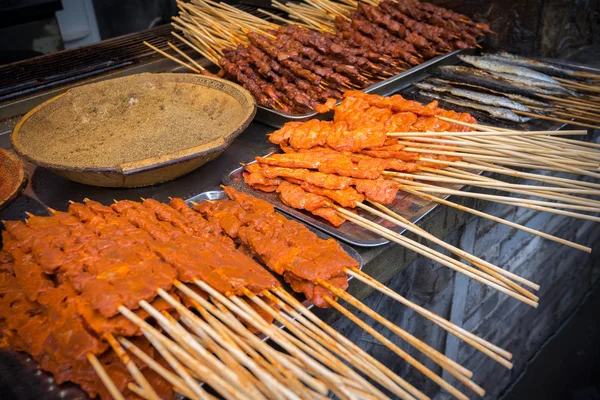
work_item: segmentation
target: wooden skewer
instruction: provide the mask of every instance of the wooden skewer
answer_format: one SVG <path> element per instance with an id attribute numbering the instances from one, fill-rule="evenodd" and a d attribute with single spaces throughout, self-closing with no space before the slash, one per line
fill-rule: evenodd
<path id="1" fill-rule="evenodd" d="M 573 100 L 561 98 L 553 96 L 540 94 L 536 94 L 536 96 L 546 99 L 551 100 L 558 103 L 566 104 L 570 105 L 574 107 L 582 107 L 582 103 L 581 99 Z M 591 108 L 594 109 L 600 109 L 600 107 L 596 105 L 592 105 L 588 108 L 584 108 L 587 109 Z"/>
<path id="2" fill-rule="evenodd" d="M 555 187 L 548 187 L 533 185 L 512 184 L 499 181 L 490 181 L 478 180 L 463 176 L 462 178 L 449 178 L 438 176 L 434 176 L 430 174 L 421 174 L 401 173 L 388 171 L 384 171 L 384 175 L 395 176 L 402 178 L 411 178 L 415 180 L 420 180 L 436 182 L 456 184 L 476 186 L 487 188 L 492 188 L 509 192 L 514 191 L 509 189 L 515 189 L 517 193 L 522 193 L 538 197 L 545 197 L 541 192 L 542 190 L 548 192 L 571 193 L 594 195 L 600 195 L 599 190 L 589 189 L 578 189 Z M 582 204 L 584 204 L 586 199 L 581 198 Z M 531 191 L 541 191 L 539 193 Z M 562 197 L 556 197 L 562 199 Z"/>
<path id="3" fill-rule="evenodd" d="M 436 351 L 410 335 L 396 325 L 387 320 L 346 292 L 334 286 L 323 280 L 320 279 L 316 282 L 330 291 L 392 331 L 429 357 L 433 361 L 451 374 L 459 381 L 479 395 L 484 397 L 485 391 L 464 375 L 463 370 L 470 372 L 460 365 L 452 360 Z M 413 360 L 404 359 L 414 367 L 420 370 L 418 364 L 413 364 Z"/>
<path id="4" fill-rule="evenodd" d="M 347 387 L 338 381 L 337 376 L 300 350 L 293 344 L 284 338 L 280 332 L 267 323 L 253 310 L 242 310 L 239 306 L 205 283 L 200 281 L 193 282 L 217 300 L 256 328 L 267 334 L 283 348 L 301 361 L 308 370 L 328 384 L 333 392 L 340 397 L 344 399 L 348 399 Z"/>
<path id="5" fill-rule="evenodd" d="M 588 92 L 595 93 L 600 93 L 600 88 L 596 88 L 589 86 L 577 84 L 562 83 L 560 86 L 568 88 L 576 89 L 578 91 Z"/>
<path id="6" fill-rule="evenodd" d="M 202 399 L 198 396 L 189 389 L 183 379 L 165 368 L 157 362 L 151 357 L 124 337 L 121 337 L 117 339 L 123 346 L 163 378 L 175 387 L 178 392 L 191 399 Z M 208 397 L 206 396 L 202 398 L 208 399 Z"/>
<path id="7" fill-rule="evenodd" d="M 495 358 L 482 348 L 484 348 L 508 360 L 512 359 L 511 353 L 471 333 L 430 311 L 408 300 L 381 283 L 354 267 L 352 270 L 347 271 L 348 274 L 360 280 L 364 283 L 385 294 L 393 298 L 433 322 L 437 324 L 449 332 L 460 338 L 464 341 L 493 358 Z"/>
<path id="8" fill-rule="evenodd" d="M 330 350 L 319 343 L 303 330 L 301 326 L 294 321 L 285 319 L 281 315 L 252 292 L 246 289 L 244 294 L 251 300 L 275 319 L 284 326 L 299 339 L 314 350 L 319 357 L 317 358 L 327 366 L 341 375 L 351 379 L 360 388 L 367 391 L 379 398 L 385 399 L 385 396 L 377 389 L 353 370 L 343 363 L 330 352 Z"/>
<path id="9" fill-rule="evenodd" d="M 257 388 L 242 377 L 236 374 L 231 370 L 220 360 L 198 343 L 190 333 L 178 324 L 175 324 L 170 321 L 161 313 L 153 307 L 147 301 L 142 300 L 139 304 L 145 310 L 159 323 L 161 327 L 183 347 L 190 354 L 194 354 L 214 371 L 218 371 L 222 377 L 240 392 L 240 397 L 248 400 L 253 399 L 262 399 L 264 398 Z"/>
<path id="10" fill-rule="evenodd" d="M 585 187 L 600 188 L 600 184 L 596 184 L 592 182 L 583 181 L 565 178 L 537 174 L 518 171 L 505 167 L 481 161 L 474 161 L 470 163 L 462 161 L 458 162 L 443 160 L 439 160 L 431 158 L 421 158 L 420 160 L 435 164 L 450 165 L 471 170 L 494 172 L 513 177 L 524 179 L 529 179 L 541 182 L 554 184 L 560 186 L 578 188 Z"/>
<path id="11" fill-rule="evenodd" d="M 342 364 L 339 360 L 330 357 L 328 350 L 322 349 L 319 351 L 315 350 L 309 346 L 303 341 L 284 330 L 280 330 L 278 333 L 291 344 L 303 351 L 308 355 L 328 368 L 328 370 L 335 374 L 337 380 L 335 386 L 342 388 L 345 395 L 349 395 L 348 390 L 352 387 L 356 387 L 357 385 L 355 381 L 350 385 L 347 383 L 346 376 L 339 374 L 339 369 Z M 232 296 L 228 298 L 243 311 L 256 318 L 262 318 L 259 314 L 244 301 L 238 297 Z M 286 327 L 293 330 L 294 335 L 298 335 L 299 331 L 289 326 Z M 302 338 L 306 341 L 306 336 Z M 314 345 L 314 341 L 309 342 Z"/>
<path id="12" fill-rule="evenodd" d="M 168 58 L 177 63 L 189 69 L 194 72 L 199 73 L 201 73 L 201 71 L 176 58 L 161 50 L 156 47 L 145 41 L 143 43 L 147 46 L 151 48 L 153 50 Z"/>
<path id="13" fill-rule="evenodd" d="M 199 53 L 202 54 L 202 53 L 198 47 L 198 46 L 195 45 L 175 32 L 171 32 L 171 34 L 182 42 L 190 47 Z M 203 69 L 205 68 L 200 68 Z"/>
<path id="14" fill-rule="evenodd" d="M 180 282 L 175 281 L 175 286 L 189 297 L 196 308 L 211 325 L 222 328 L 223 324 L 206 311 L 208 310 L 239 335 L 239 338 L 233 334 L 229 336 L 236 344 L 250 355 L 265 368 L 274 371 L 274 376 L 285 379 L 283 382 L 298 393 L 303 393 L 304 387 L 292 373 L 294 373 L 311 388 L 321 394 L 328 394 L 328 388 L 321 382 L 311 377 L 302 370 L 297 368 L 269 346 L 256 337 L 253 333 L 249 332 L 246 327 L 231 314 L 226 309 L 220 310 L 216 306 L 205 300 L 196 293 Z M 266 363 L 256 352 L 256 350 L 260 351 L 272 364 Z M 242 337 L 249 342 L 247 343 L 242 340 Z"/>
<path id="15" fill-rule="evenodd" d="M 232 373 L 236 375 L 238 382 L 246 388 L 249 396 L 257 396 L 258 399 L 267 399 L 263 394 L 264 392 L 267 397 L 271 392 L 267 390 L 262 381 L 260 381 L 240 364 L 232 355 L 221 347 L 204 331 L 195 326 L 190 330 L 196 335 L 195 339 L 208 351 L 216 356 L 226 367 L 230 369 Z M 181 332 L 187 332 L 180 323 L 180 322 L 166 311 L 159 312 L 168 320 L 171 325 Z M 187 324 L 189 320 L 181 318 L 181 321 Z M 297 396 L 294 400 L 298 400 Z"/>
<path id="16" fill-rule="evenodd" d="M 201 71 L 205 70 L 206 69 L 196 62 L 196 61 L 186 54 L 181 50 L 170 42 L 166 43 L 179 54 L 183 57 L 185 58 L 193 64 L 197 69 Z"/>
<path id="17" fill-rule="evenodd" d="M 301 312 L 293 309 L 281 300 L 269 292 L 264 292 L 264 295 L 282 310 L 281 315 L 288 321 L 305 327 L 305 332 L 309 333 L 324 346 L 335 350 L 343 360 L 344 359 L 357 369 L 401 398 L 415 398 L 397 385 L 391 379 L 384 375 L 378 366 L 371 363 L 367 358 L 363 357 L 364 351 L 360 350 L 355 353 L 351 351 L 340 342 L 336 340 L 318 326 L 309 321 Z M 420 398 L 429 399 L 417 391 Z"/>
<path id="18" fill-rule="evenodd" d="M 495 278 L 444 255 L 394 232 L 384 227 L 378 225 L 362 217 L 356 215 L 340 207 L 334 206 L 332 207 L 344 218 L 381 236 L 429 258 L 458 272 L 462 273 L 479 282 L 494 288 L 500 291 L 535 308 L 539 305 L 530 299 L 521 295 L 506 287 L 501 283 L 494 282 Z"/>
<path id="19" fill-rule="evenodd" d="M 415 366 L 419 371 L 443 388 L 456 398 L 460 400 L 468 400 L 468 397 L 445 381 L 426 367 L 413 358 L 389 340 L 358 318 L 353 314 L 328 296 L 327 295 L 324 299 L 334 308 L 344 315 L 357 325 L 398 355 L 403 359 L 412 361 L 411 365 Z"/>
<path id="20" fill-rule="evenodd" d="M 104 335 L 104 336 L 119 358 L 136 381 L 138 385 L 142 387 L 147 397 L 151 400 L 160 400 L 160 399 L 150 384 L 135 364 L 130 358 L 122 347 L 119 343 L 110 332 Z"/>
<path id="21" fill-rule="evenodd" d="M 191 356 L 176 344 L 135 314 L 125 307 L 119 306 L 119 312 L 143 330 L 146 334 L 151 335 L 179 359 L 205 380 L 209 385 L 226 398 L 241 398 L 251 400 L 235 389 L 212 370 Z"/>
<path id="22" fill-rule="evenodd" d="M 600 116 L 590 117 L 592 116 L 571 113 L 567 113 L 562 111 L 550 111 L 549 113 L 564 117 L 582 120 L 590 122 L 593 122 L 600 123 Z"/>
<path id="23" fill-rule="evenodd" d="M 559 243 L 590 253 L 593 250 L 589 247 L 585 246 L 539 231 L 489 214 L 437 197 L 413 189 L 405 188 L 404 191 L 429 200 L 433 201 L 482 217 L 508 226 L 512 228 L 518 229 L 544 238 Z"/>
<path id="24" fill-rule="evenodd" d="M 87 358 L 90 363 L 113 398 L 116 400 L 125 400 L 125 398 L 116 386 L 98 359 L 93 354 L 89 353 L 87 356 Z"/>
<path id="25" fill-rule="evenodd" d="M 402 398 L 417 398 L 421 400 L 428 400 L 429 398 L 393 372 L 387 367 L 321 320 L 313 313 L 291 295 L 281 288 L 273 288 L 273 292 L 300 313 L 300 316 L 304 316 L 314 324 L 332 337 L 336 341 L 347 348 L 353 354 L 358 356 L 366 362 L 375 367 L 373 371 L 377 369 L 384 373 L 387 377 L 399 386 L 392 385 L 393 391 L 389 386 L 383 385 Z M 297 318 L 302 322 L 303 318 Z M 404 392 L 404 389 L 411 394 Z"/>
<path id="26" fill-rule="evenodd" d="M 593 143 L 581 141 L 567 139 L 565 138 L 557 138 L 555 137 L 551 139 L 542 137 L 541 140 L 548 142 L 554 143 L 557 142 L 565 143 L 579 147 L 583 147 L 600 148 L 600 144 L 598 143 Z"/>
<path id="27" fill-rule="evenodd" d="M 496 202 L 501 202 L 505 201 L 517 204 L 527 204 L 557 208 L 561 208 L 595 212 L 600 212 L 600 208 L 596 207 L 571 204 L 549 202 L 545 201 L 510 197 L 506 196 L 492 195 L 471 192 L 467 192 L 430 185 L 423 183 L 418 183 L 408 180 L 395 177 L 391 179 L 410 187 L 413 187 L 422 192 L 446 194 L 467 197 L 471 197 Z M 583 214 L 578 214 L 581 218 L 585 219 L 590 216 Z"/>
<path id="28" fill-rule="evenodd" d="M 328 394 L 328 387 L 321 381 L 311 377 L 301 369 L 297 368 L 285 358 L 281 358 L 281 354 L 277 352 L 251 332 L 238 320 L 220 303 L 212 304 L 180 282 L 175 281 L 175 286 L 192 300 L 197 302 L 201 306 L 200 310 L 204 311 L 204 315 L 207 313 L 203 310 L 209 310 L 211 313 L 248 342 L 247 344 L 234 336 L 231 336 L 234 341 L 242 347 L 251 345 L 255 349 L 261 352 L 286 379 L 287 384 L 294 388 L 295 376 L 290 373 L 295 373 L 299 379 L 306 383 L 308 386 L 322 394 Z M 302 392 L 302 388 L 296 391 Z"/>
<path id="29" fill-rule="evenodd" d="M 504 132 L 492 131 L 450 132 L 452 131 L 437 132 L 393 132 L 386 134 L 390 137 L 404 137 L 408 138 L 417 137 L 443 137 L 447 136 L 456 137 L 468 137 L 472 136 L 477 137 L 483 137 L 490 136 L 494 137 L 501 136 L 545 136 L 566 135 L 575 136 L 586 135 L 588 131 L 582 130 L 566 130 L 564 131 L 508 131 Z M 478 126 L 474 124 L 461 123 L 469 127 Z M 449 120 L 446 118 L 437 116 L 438 119 Z M 453 124 L 461 121 L 450 120 Z"/>
<path id="30" fill-rule="evenodd" d="M 357 207 L 362 208 L 403 228 L 423 237 L 444 248 L 479 267 L 483 266 L 509 278 L 528 286 L 538 291 L 540 286 L 532 282 L 466 252 L 441 240 L 429 233 L 382 205 L 377 203 L 373 203 L 377 208 L 383 212 L 378 211 L 361 203 L 357 203 Z M 508 279 L 502 282 L 506 284 L 523 295 L 537 302 L 539 298 L 516 284 L 510 285 Z"/>
<path id="31" fill-rule="evenodd" d="M 468 127 L 474 129 L 478 131 L 487 132 L 516 132 L 513 130 L 484 125 L 480 124 L 473 124 L 441 116 L 436 116 L 436 118 L 444 121 L 452 123 L 458 125 Z"/>
<path id="32" fill-rule="evenodd" d="M 590 161 L 576 160 L 568 156 L 569 152 L 532 147 L 527 149 L 506 144 L 491 144 L 487 147 L 482 149 L 476 147 L 466 146 L 452 146 L 415 142 L 399 141 L 398 144 L 403 144 L 407 146 L 403 150 L 408 152 L 430 154 L 440 154 L 464 157 L 485 159 L 499 163 L 507 161 L 518 163 L 531 167 L 547 168 L 544 162 L 548 164 L 553 165 L 557 168 L 555 164 L 561 163 L 569 166 L 593 169 L 600 167 L 595 155 Z M 505 153 L 509 151 L 512 153 L 512 157 L 507 157 Z M 536 161 L 540 164 L 531 164 Z"/>
<path id="33" fill-rule="evenodd" d="M 551 121 L 567 123 L 570 124 L 589 128 L 594 129 L 600 129 L 600 126 L 594 125 L 589 124 L 571 120 L 552 117 L 517 110 L 512 110 L 515 114 L 527 116 L 534 118 L 547 120 Z"/>
<path id="34" fill-rule="evenodd" d="M 527 191 L 521 191 L 517 190 L 517 193 L 529 194 L 530 192 L 532 196 L 542 197 L 546 196 L 547 198 L 558 199 L 575 204 L 588 205 L 596 205 L 600 207 L 600 201 L 587 198 L 583 198 L 562 193 L 558 193 L 546 190 L 549 187 L 532 185 L 538 189 Z M 435 174 L 449 175 L 452 176 L 465 177 L 482 182 L 491 183 L 496 183 L 502 181 L 488 177 L 471 173 L 471 172 L 460 170 L 452 167 L 448 167 L 443 171 L 432 169 Z"/>
<path id="35" fill-rule="evenodd" d="M 134 393 L 140 397 L 145 400 L 152 400 L 148 395 L 144 389 L 135 384 L 134 385 L 132 382 L 128 383 L 127 387 L 130 391 Z"/>
<path id="36" fill-rule="evenodd" d="M 163 290 L 159 288 L 158 294 L 176 309 L 184 322 L 200 337 L 204 331 L 207 334 L 221 346 L 233 355 L 240 363 L 263 381 L 270 388 L 275 388 L 277 392 L 284 393 L 290 399 L 299 398 L 282 385 L 271 375 L 264 370 L 238 348 L 230 343 L 224 340 L 222 336 L 211 328 L 208 324 L 201 320 L 188 309 Z"/>

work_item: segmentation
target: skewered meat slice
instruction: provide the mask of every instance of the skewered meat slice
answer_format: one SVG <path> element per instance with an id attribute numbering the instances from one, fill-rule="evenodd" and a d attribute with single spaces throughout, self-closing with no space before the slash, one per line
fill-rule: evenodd
<path id="1" fill-rule="evenodd" d="M 335 190 L 344 189 L 350 187 L 353 182 L 352 178 L 312 171 L 304 169 L 277 167 L 266 167 L 262 169 L 264 175 L 269 177 L 293 178 L 321 187 Z"/>
<path id="2" fill-rule="evenodd" d="M 352 208 L 356 207 L 356 202 L 362 203 L 365 197 L 352 188 L 348 188 L 343 190 L 336 190 L 324 189 L 305 182 L 301 184 L 302 189 L 306 190 L 308 192 L 316 194 L 327 197 L 331 199 L 343 207 L 348 208 Z"/>
<path id="3" fill-rule="evenodd" d="M 375 180 L 359 179 L 355 179 L 355 187 L 358 192 L 365 195 L 369 200 L 383 204 L 391 204 L 395 199 L 398 191 L 401 187 L 401 185 L 393 181 L 380 178 Z"/>

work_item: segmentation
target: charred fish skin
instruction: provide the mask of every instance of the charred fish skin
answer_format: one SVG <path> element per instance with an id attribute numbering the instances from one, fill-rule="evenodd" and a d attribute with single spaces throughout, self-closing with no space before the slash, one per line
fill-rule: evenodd
<path id="1" fill-rule="evenodd" d="M 516 75 L 509 74 L 497 72 L 488 72 L 492 75 L 500 77 L 514 82 L 520 84 L 542 88 L 551 91 L 555 92 L 557 94 L 566 94 L 577 95 L 569 90 L 559 85 L 555 85 L 547 82 L 520 76 Z"/>
<path id="2" fill-rule="evenodd" d="M 442 100 L 449 103 L 478 110 L 484 111 L 494 117 L 499 118 L 518 123 L 528 122 L 531 118 L 524 118 L 505 108 L 489 106 L 469 101 L 461 100 L 445 96 L 442 96 L 436 93 L 423 91 L 419 91 L 419 94 L 436 99 Z"/>
<path id="3" fill-rule="evenodd" d="M 550 105 L 548 103 L 536 100 L 529 97 L 511 93 L 501 92 L 484 87 L 468 83 L 462 82 L 450 81 L 438 78 L 429 78 L 427 81 L 435 84 L 473 89 L 473 91 L 479 92 L 490 93 L 500 96 L 504 96 L 516 101 L 522 104 L 531 106 L 542 107 L 547 107 Z"/>
<path id="4" fill-rule="evenodd" d="M 495 54 L 482 54 L 486 58 L 508 63 L 528 68 L 545 73 L 549 75 L 554 75 L 566 78 L 572 77 L 569 75 L 575 73 L 578 71 L 565 67 L 561 67 L 537 60 L 523 57 L 504 52 L 502 52 Z"/>
<path id="5" fill-rule="evenodd" d="M 455 96 L 479 102 L 480 103 L 493 106 L 529 112 L 531 111 L 528 107 L 518 102 L 505 97 L 487 94 L 463 89 L 455 88 L 451 86 L 443 85 L 436 85 L 426 81 L 419 83 L 415 83 L 415 86 L 421 89 L 443 93 L 449 93 Z"/>
<path id="6" fill-rule="evenodd" d="M 484 87 L 504 93 L 508 92 L 526 96 L 530 96 L 535 94 L 556 95 L 556 92 L 533 86 L 529 87 L 509 81 L 505 79 L 477 69 L 460 66 L 448 65 L 439 67 L 434 72 L 434 74 L 448 80 L 464 82 Z"/>
<path id="7" fill-rule="evenodd" d="M 518 66 L 508 63 L 486 58 L 466 55 L 458 55 L 459 59 L 466 63 L 477 67 L 484 70 L 521 76 L 539 80 L 558 85 L 560 83 L 546 74 L 532 70 L 528 68 Z"/>

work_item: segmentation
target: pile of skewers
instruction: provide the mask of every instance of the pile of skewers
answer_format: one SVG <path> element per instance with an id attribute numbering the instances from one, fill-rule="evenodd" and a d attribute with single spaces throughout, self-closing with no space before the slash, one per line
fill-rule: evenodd
<path id="1" fill-rule="evenodd" d="M 221 68 L 219 75 L 238 83 L 250 91 L 261 106 L 294 114 L 304 114 L 330 99 L 340 99 L 343 92 L 349 89 L 365 88 L 435 56 L 459 48 L 475 47 L 479 36 L 491 32 L 486 24 L 477 24 L 466 17 L 432 5 L 413 0 L 399 2 L 386 0 L 378 4 L 359 3 L 353 0 L 343 4 L 325 0 L 312 0 L 304 4 L 284 4 L 274 1 L 273 5 L 288 13 L 295 21 L 286 19 L 265 10 L 259 10 L 266 16 L 286 25 L 281 26 L 237 9 L 225 3 L 216 3 L 210 0 L 199 0 L 189 3 L 178 1 L 180 15 L 174 18 L 173 27 L 184 33 L 185 38 L 173 31 L 173 35 Z M 195 72 L 204 71 L 196 62 L 191 64 L 175 59 Z M 171 47 L 191 62 L 191 58 L 171 44 Z M 162 55 L 171 56 L 156 48 Z"/>
<path id="2" fill-rule="evenodd" d="M 519 132 L 478 125 L 470 115 L 441 109 L 435 101 L 425 106 L 397 95 L 388 98 L 357 92 L 346 92 L 344 100 L 336 107 L 333 121 L 314 120 L 304 123 L 289 123 L 269 136 L 270 141 L 280 146 L 283 152 L 264 157 L 256 157 L 256 163 L 246 165 L 245 182 L 255 189 L 279 194 L 281 202 L 289 207 L 309 212 L 337 226 L 348 221 L 404 246 L 532 306 L 537 306 L 538 297 L 518 284 L 537 290 L 537 285 L 443 242 L 429 234 L 385 206 L 393 204 L 399 191 L 457 208 L 590 253 L 590 248 L 456 204 L 438 196 L 454 195 L 475 198 L 599 222 L 600 218 L 583 212 L 600 212 L 600 202 L 576 195 L 600 195 L 600 185 L 595 183 L 516 171 L 506 166 L 567 172 L 599 179 L 600 146 L 552 136 L 558 134 L 585 134 L 585 131 L 541 132 Z M 365 218 L 364 212 L 372 214 L 441 246 L 473 265 L 466 265 L 398 234 Z M 542 200 L 454 190 L 430 183 L 467 185 L 536 197 Z M 536 180 L 553 186 L 518 185 L 479 175 L 468 170 L 484 171 Z M 356 214 L 355 209 L 363 212 L 363 216 Z"/>
<path id="3" fill-rule="evenodd" d="M 470 66 L 443 66 L 434 71 L 435 77 L 415 84 L 419 91 L 418 99 L 426 101 L 436 99 L 446 106 L 458 107 L 462 110 L 479 110 L 485 115 L 508 126 L 527 122 L 532 119 L 540 119 L 566 123 L 594 129 L 600 129 L 600 85 L 600 75 L 580 71 L 506 53 L 497 53 L 476 57 L 462 55 L 458 57 Z"/>
<path id="4" fill-rule="evenodd" d="M 172 199 L 169 205 L 145 198 L 142 202 L 118 201 L 109 207 L 90 200 L 70 204 L 67 212 L 51 211 L 51 217 L 29 216 L 26 222 L 4 221 L 3 248 L 0 252 L 0 347 L 29 353 L 61 383 L 69 380 L 78 384 L 92 397 L 167 399 L 177 392 L 191 399 L 215 399 L 199 382 L 204 382 L 226 399 L 324 399 L 331 392 L 341 399 L 388 398 L 373 382 L 401 399 L 425 399 L 429 398 L 326 324 L 288 293 L 271 273 L 282 276 L 295 292 L 301 292 L 317 306 L 335 308 L 458 399 L 469 398 L 338 303 L 340 298 L 387 327 L 480 396 L 486 391 L 471 381 L 472 373 L 384 318 L 344 291 L 350 276 L 390 296 L 509 368 L 511 354 L 405 299 L 358 269 L 358 262 L 346 254 L 336 241 L 320 239 L 300 223 L 286 219 L 267 203 L 226 187 L 230 200 L 209 201 L 189 207 L 182 199 Z M 256 336 L 258 332 L 268 336 L 286 352 L 273 349 Z M 274 320 L 287 328 L 284 332 L 270 323 Z M 252 259 L 252 255 L 264 263 L 270 272 Z"/>

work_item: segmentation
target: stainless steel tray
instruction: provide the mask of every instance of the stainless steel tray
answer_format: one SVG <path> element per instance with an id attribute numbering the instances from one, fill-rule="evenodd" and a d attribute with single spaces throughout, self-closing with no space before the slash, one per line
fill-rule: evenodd
<path id="1" fill-rule="evenodd" d="M 209 201 L 229 199 L 223 190 L 215 190 L 213 191 L 207 191 L 192 197 L 185 201 L 189 203 L 193 202 L 200 203 L 204 201 L 211 200 Z M 343 242 L 338 241 L 346 253 L 347 253 L 359 263 L 359 268 L 362 269 L 362 258 L 356 250 Z M 331 238 L 329 235 L 311 226 L 306 227 L 322 239 L 327 239 Z M 296 218 L 293 214 L 291 219 L 300 222 L 305 222 L 300 218 Z M 291 290 L 287 290 L 291 293 L 293 293 Z M 353 279 L 349 276 L 349 280 Z M 305 305 L 310 303 L 308 301 Z M 255 196 L 253 196 L 259 198 L 261 197 Z M 289 287 L 285 288 L 289 289 Z"/>
<path id="2" fill-rule="evenodd" d="M 10 381 L 18 382 L 23 386 L 27 385 L 31 388 L 28 393 L 33 398 L 42 398 L 52 400 L 89 400 L 90 398 L 78 385 L 68 382 L 59 385 L 50 373 L 40 369 L 38 364 L 30 355 L 20 352 L 5 350 L 0 350 L 0 371 L 7 374 L 6 378 Z M 222 190 L 215 190 L 202 193 L 185 200 L 189 202 L 193 201 L 199 203 L 208 200 L 218 200 L 228 198 Z M 347 253 L 359 263 L 359 268 L 362 269 L 363 265 L 362 259 L 357 251 L 343 242 L 339 242 L 343 249 Z M 310 309 L 315 306 L 306 299 L 302 299 L 300 295 L 292 291 L 287 284 L 280 279 L 285 289 Z M 309 226 L 307 228 L 314 232 L 317 236 L 323 239 L 331 238 L 326 234 Z M 282 329 L 282 325 L 275 320 L 273 324 Z M 260 335 L 263 341 L 269 340 L 266 336 Z M 176 400 L 185 398 L 176 394 Z M 0 392 L 0 399 L 4 399 L 2 391 Z M 351 276 L 347 280 L 353 280 Z M 10 370 L 4 368 L 10 366 Z"/>
<path id="3" fill-rule="evenodd" d="M 282 203 L 277 193 L 268 193 L 253 189 L 244 183 L 242 173 L 245 168 L 239 167 L 225 174 L 223 178 L 223 183 L 237 190 L 267 201 L 283 212 L 324 231 L 333 236 L 355 246 L 372 247 L 388 244 L 389 240 L 383 238 L 362 227 L 348 222 L 336 227 L 306 211 L 294 209 Z M 438 203 L 399 191 L 395 201 L 387 207 L 415 224 L 434 208 Z M 405 229 L 399 227 L 382 218 L 366 212 L 361 209 L 357 209 L 359 215 L 399 233 L 403 233 Z M 463 186 L 456 184 L 452 185 L 442 184 L 438 186 L 459 190 Z M 443 196 L 444 199 L 451 196 Z"/>
<path id="4" fill-rule="evenodd" d="M 364 92 L 387 96 L 392 94 L 407 87 L 414 81 L 419 80 L 428 75 L 427 70 L 432 67 L 450 64 L 454 64 L 460 61 L 457 56 L 461 54 L 470 54 L 474 53 L 475 49 L 463 49 L 453 51 L 433 58 L 421 64 L 408 69 L 394 76 L 363 89 Z M 298 115 L 290 114 L 270 109 L 259 105 L 257 107 L 256 120 L 273 127 L 278 128 L 289 122 L 304 122 L 313 119 L 331 119 L 332 113 L 321 114 L 314 112 Z"/>

